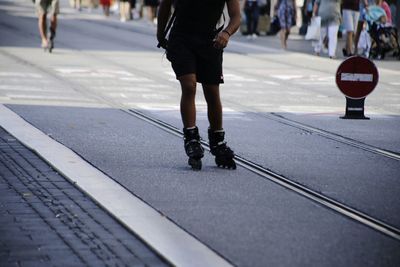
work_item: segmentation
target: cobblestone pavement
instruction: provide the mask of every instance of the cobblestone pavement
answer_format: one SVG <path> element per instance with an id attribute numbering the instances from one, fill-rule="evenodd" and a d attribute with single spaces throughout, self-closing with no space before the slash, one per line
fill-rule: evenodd
<path id="1" fill-rule="evenodd" d="M 105 211 L 53 169 L 43 160 L 0 127 L 0 266 L 164 266 L 168 265 L 160 257 L 114 219 Z"/>

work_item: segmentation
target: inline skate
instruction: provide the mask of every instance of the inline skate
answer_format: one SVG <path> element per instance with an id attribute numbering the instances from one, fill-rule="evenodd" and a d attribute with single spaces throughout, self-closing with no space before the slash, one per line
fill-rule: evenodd
<path id="1" fill-rule="evenodd" d="M 210 129 L 208 131 L 208 135 L 211 154 L 215 156 L 215 162 L 218 167 L 226 168 L 231 169 L 236 169 L 236 164 L 234 160 L 234 153 L 230 148 L 230 147 L 226 145 L 226 142 L 224 142 L 224 138 L 225 134 L 224 130 L 220 130 L 214 131 Z"/>
<path id="2" fill-rule="evenodd" d="M 201 170 L 202 166 L 202 163 L 201 158 L 203 158 L 204 154 L 204 150 L 200 142 L 200 137 L 197 127 L 192 128 L 185 128 L 183 129 L 184 135 L 184 142 L 185 152 L 189 158 L 187 163 L 191 166 L 193 170 Z"/>

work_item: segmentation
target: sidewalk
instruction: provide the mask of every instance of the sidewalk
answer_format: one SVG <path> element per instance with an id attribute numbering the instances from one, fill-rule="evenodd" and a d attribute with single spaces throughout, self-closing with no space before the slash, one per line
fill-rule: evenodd
<path id="1" fill-rule="evenodd" d="M 162 259 L 133 234 L 127 230 L 87 196 L 66 180 L 33 152 L 24 146 L 2 128 L 0 128 L 0 256 L 1 266 L 135 266 L 168 266 Z"/>

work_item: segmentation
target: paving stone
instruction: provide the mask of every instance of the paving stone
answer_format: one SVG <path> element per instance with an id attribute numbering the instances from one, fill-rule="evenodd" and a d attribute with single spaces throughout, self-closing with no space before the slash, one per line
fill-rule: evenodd
<path id="1" fill-rule="evenodd" d="M 0 127 L 0 262 L 0 266 L 136 266 L 169 266 L 162 259 L 138 238 L 120 224 L 86 195 L 54 170 L 32 151 L 26 148 Z"/>

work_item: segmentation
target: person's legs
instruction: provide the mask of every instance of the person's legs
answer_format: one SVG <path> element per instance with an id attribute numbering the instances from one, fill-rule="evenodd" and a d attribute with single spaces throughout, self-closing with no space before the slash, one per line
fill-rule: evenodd
<path id="1" fill-rule="evenodd" d="M 280 34 L 280 38 L 281 46 L 284 50 L 285 49 L 287 48 L 285 43 L 286 29 L 282 28 L 280 31 L 279 36 Z"/>
<path id="2" fill-rule="evenodd" d="M 252 12 L 250 7 L 246 7 L 245 9 L 246 21 L 247 30 L 247 34 L 250 35 L 253 33 L 252 30 Z"/>
<path id="3" fill-rule="evenodd" d="M 329 57 L 333 58 L 336 56 L 337 42 L 337 37 L 339 28 L 339 24 L 335 24 L 333 23 L 328 26 L 328 53 Z"/>
<path id="4" fill-rule="evenodd" d="M 55 14 L 51 16 L 50 23 L 50 31 L 54 33 L 51 34 L 55 35 L 55 34 L 57 27 L 57 15 Z M 54 38 L 54 36 L 52 36 L 50 37 Z"/>
<path id="5" fill-rule="evenodd" d="M 178 79 L 180 82 L 182 91 L 181 98 L 180 106 L 181 116 L 184 128 L 190 128 L 196 126 L 196 108 L 195 104 L 196 88 L 196 74 L 188 74 L 178 77 Z"/>
<path id="6" fill-rule="evenodd" d="M 285 37 L 284 41 L 285 49 L 287 49 L 287 43 L 288 37 L 290 33 L 290 28 L 289 28 L 285 30 Z"/>
<path id="7" fill-rule="evenodd" d="M 212 85 L 202 84 L 203 88 L 204 95 L 207 103 L 208 117 L 209 122 L 210 126 L 210 129 L 214 131 L 217 130 L 222 130 L 222 112 L 222 106 L 220 98 L 219 86 L 218 84 Z"/>
<path id="8" fill-rule="evenodd" d="M 327 33 L 327 31 L 326 26 L 321 26 L 320 33 L 320 37 L 319 41 L 315 43 L 314 50 L 317 55 L 320 55 L 323 45 L 323 41 Z"/>
<path id="9" fill-rule="evenodd" d="M 206 100 L 207 101 L 209 126 L 208 133 L 209 142 L 211 154 L 215 156 L 215 161 L 217 166 L 230 169 L 236 169 L 236 165 L 233 159 L 234 157 L 234 151 L 226 144 L 225 137 L 225 132 L 223 128 L 223 115 L 222 106 L 220 98 L 219 88 L 219 84 L 212 85 L 208 85 L 203 83 L 203 89 Z"/>
<path id="10" fill-rule="evenodd" d="M 38 18 L 38 23 L 39 31 L 42 42 L 42 47 L 46 47 L 48 43 L 47 42 L 47 14 L 45 13 L 41 14 L 40 14 Z"/>
<path id="11" fill-rule="evenodd" d="M 253 23 L 252 28 L 253 34 L 257 34 L 258 33 L 258 29 L 259 13 L 259 7 L 255 4 L 253 7 L 253 12 L 251 13 L 253 13 L 252 17 L 253 15 Z"/>
<path id="12" fill-rule="evenodd" d="M 120 20 L 123 21 L 125 21 L 125 2 L 120 0 L 119 3 L 119 4 Z"/>
<path id="13" fill-rule="evenodd" d="M 347 54 L 348 55 L 352 55 L 353 45 L 354 32 L 350 31 L 347 32 L 346 41 L 346 49 L 345 47 Z"/>
<path id="14" fill-rule="evenodd" d="M 344 9 L 342 11 L 342 23 L 346 32 L 346 39 L 345 48 L 343 48 L 343 55 L 346 56 L 350 55 L 352 52 L 352 40 L 353 36 L 354 28 L 352 17 L 352 10 Z"/>

